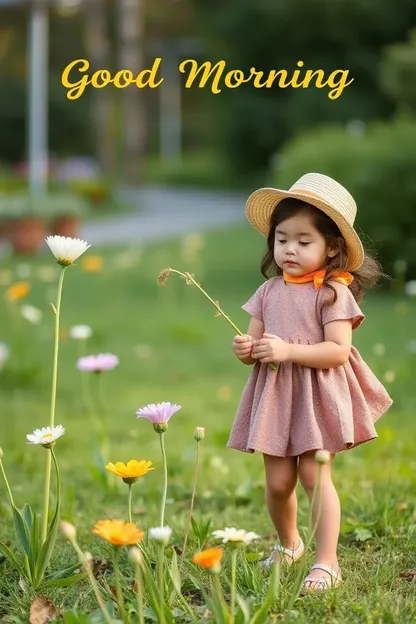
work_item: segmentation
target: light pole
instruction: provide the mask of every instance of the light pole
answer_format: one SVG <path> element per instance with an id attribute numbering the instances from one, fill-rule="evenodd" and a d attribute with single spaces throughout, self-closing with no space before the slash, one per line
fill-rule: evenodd
<path id="1" fill-rule="evenodd" d="M 47 194 L 48 166 L 48 61 L 49 39 L 49 26 L 48 9 L 44 0 L 33 0 L 30 10 L 28 29 L 29 33 L 28 50 L 28 107 L 27 111 L 28 131 L 29 194 L 31 203 L 36 200 L 43 199 Z"/>

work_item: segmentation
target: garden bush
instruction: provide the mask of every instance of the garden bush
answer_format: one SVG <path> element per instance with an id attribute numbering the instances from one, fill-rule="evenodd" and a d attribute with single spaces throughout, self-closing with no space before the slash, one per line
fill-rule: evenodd
<path id="1" fill-rule="evenodd" d="M 272 178 L 272 185 L 282 188 L 288 187 L 306 171 L 316 171 L 333 177 L 346 187 L 355 197 L 358 207 L 356 226 L 363 235 L 364 246 L 369 239 L 375 243 L 385 270 L 391 274 L 394 270 L 394 263 L 398 258 L 407 261 L 408 277 L 416 277 L 416 220 L 414 214 L 416 203 L 416 119 L 398 118 L 391 122 L 377 122 L 368 126 L 363 133 L 353 133 L 343 126 L 324 126 L 315 131 L 300 135 L 286 145 L 280 154 Z"/>

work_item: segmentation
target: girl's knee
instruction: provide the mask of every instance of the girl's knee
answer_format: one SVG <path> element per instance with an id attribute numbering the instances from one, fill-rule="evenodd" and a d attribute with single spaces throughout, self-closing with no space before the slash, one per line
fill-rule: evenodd
<path id="1" fill-rule="evenodd" d="M 292 478 L 287 478 L 276 475 L 271 478 L 267 478 L 266 481 L 267 494 L 279 498 L 286 498 L 290 496 L 294 490 L 296 486 L 296 479 Z"/>
<path id="2" fill-rule="evenodd" d="M 301 457 L 299 463 L 299 479 L 302 486 L 308 496 L 311 496 L 317 484 L 317 481 L 319 477 L 319 467 L 312 457 Z M 321 480 L 322 484 L 331 481 L 331 477 L 330 464 L 322 467 Z"/>

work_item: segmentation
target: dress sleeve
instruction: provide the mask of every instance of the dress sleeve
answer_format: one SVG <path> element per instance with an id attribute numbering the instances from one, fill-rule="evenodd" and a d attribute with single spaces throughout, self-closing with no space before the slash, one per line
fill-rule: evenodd
<path id="1" fill-rule="evenodd" d="M 244 310 L 257 319 L 264 322 L 264 302 L 266 289 L 268 285 L 268 280 L 260 286 L 252 296 L 245 304 L 240 307 Z"/>
<path id="2" fill-rule="evenodd" d="M 336 290 L 337 296 L 336 302 L 332 304 L 333 296 L 333 292 L 328 288 L 323 288 L 321 300 L 322 304 L 321 312 L 323 325 L 336 320 L 352 320 L 352 329 L 357 329 L 365 319 L 365 317 L 355 300 L 353 295 L 347 286 L 341 284 L 336 282 L 331 282 L 331 286 Z"/>

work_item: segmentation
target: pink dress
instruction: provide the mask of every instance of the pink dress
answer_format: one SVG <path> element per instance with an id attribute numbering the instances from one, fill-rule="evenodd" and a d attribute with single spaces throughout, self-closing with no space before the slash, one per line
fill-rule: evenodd
<path id="1" fill-rule="evenodd" d="M 316 369 L 289 362 L 281 363 L 277 373 L 266 364 L 256 362 L 243 392 L 227 446 L 247 453 L 256 451 L 280 457 L 297 456 L 309 450 L 324 449 L 336 453 L 378 437 L 373 423 L 391 406 L 392 401 L 384 387 L 363 360 L 353 346 L 348 360 L 344 365 L 328 369 Z M 264 323 L 264 332 L 274 334 L 291 343 L 314 344 L 324 341 L 324 325 L 335 320 L 352 319 L 353 329 L 357 329 L 365 318 L 348 287 L 334 281 L 330 282 L 338 294 L 337 302 L 331 304 L 332 291 L 324 286 L 317 291 L 313 283 L 285 283 L 282 277 L 275 277 L 264 282 L 242 308 L 251 315 Z"/>

